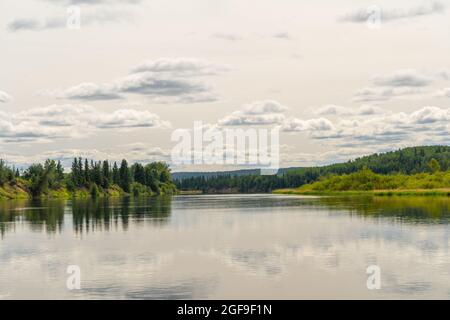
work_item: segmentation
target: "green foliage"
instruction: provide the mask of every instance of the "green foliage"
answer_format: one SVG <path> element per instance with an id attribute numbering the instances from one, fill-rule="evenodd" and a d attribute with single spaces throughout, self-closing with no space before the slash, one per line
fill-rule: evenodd
<path id="1" fill-rule="evenodd" d="M 142 195 L 150 195 L 152 194 L 149 188 L 142 184 L 138 182 L 134 182 L 131 186 L 132 195 L 136 197 Z"/>
<path id="2" fill-rule="evenodd" d="M 412 175 L 398 174 L 384 175 L 375 173 L 369 169 L 364 169 L 355 173 L 340 175 L 331 175 L 311 184 L 305 185 L 299 188 L 299 192 L 312 191 L 326 192 L 343 191 L 363 191 L 386 190 L 404 190 L 443 189 L 450 188 L 450 171 L 445 172 L 425 173 L 421 173 Z"/>
<path id="3" fill-rule="evenodd" d="M 441 166 L 437 160 L 433 158 L 428 162 L 428 166 L 431 172 L 431 173 L 435 173 L 441 171 Z"/>
<path id="4" fill-rule="evenodd" d="M 89 192 L 92 198 L 96 198 L 99 197 L 100 193 L 99 189 L 96 183 L 92 183 L 91 187 L 90 188 L 90 192 Z"/>
<path id="5" fill-rule="evenodd" d="M 8 167 L 3 160 L 0 159 L 0 186 L 3 186 L 6 182 L 11 181 L 15 178 L 15 175 L 11 168 Z"/>

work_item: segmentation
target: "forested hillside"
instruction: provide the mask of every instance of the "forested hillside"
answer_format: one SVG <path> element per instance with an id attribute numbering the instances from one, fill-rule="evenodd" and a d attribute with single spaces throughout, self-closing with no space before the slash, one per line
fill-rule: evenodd
<path id="1" fill-rule="evenodd" d="M 242 192 L 246 193 L 259 192 L 270 192 L 275 189 L 286 188 L 295 188 L 316 181 L 321 177 L 332 174 L 347 174 L 359 171 L 365 167 L 376 173 L 383 174 L 391 174 L 395 173 L 412 174 L 429 171 L 429 163 L 431 159 L 436 159 L 443 171 L 450 169 L 450 146 L 423 146 L 421 147 L 413 147 L 385 153 L 371 155 L 359 158 L 346 162 L 319 167 L 284 169 L 276 176 L 263 176 L 256 174 L 233 176 L 224 174 L 193 177 L 184 179 L 175 179 L 178 188 L 182 190 L 200 190 L 205 193 Z"/>

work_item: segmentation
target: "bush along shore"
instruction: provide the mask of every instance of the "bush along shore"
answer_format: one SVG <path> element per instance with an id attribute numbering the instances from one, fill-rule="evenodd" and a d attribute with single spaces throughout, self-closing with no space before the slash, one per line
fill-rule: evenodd
<path id="1" fill-rule="evenodd" d="M 167 195 L 177 193 L 177 189 L 171 178 L 170 170 L 167 164 L 163 162 L 154 162 L 144 165 L 137 163 L 129 166 L 126 160 L 122 160 L 119 166 L 116 162 L 112 163 L 106 160 L 101 162 L 79 158 L 74 158 L 70 173 L 65 173 L 62 164 L 53 160 L 48 160 L 43 164 L 34 164 L 23 171 L 9 166 L 2 160 L 0 160 L 0 200 L 9 199 L 52 198 L 65 198 L 78 197 L 76 198 L 115 196 Z"/>
<path id="2" fill-rule="evenodd" d="M 386 175 L 373 173 L 370 169 L 366 168 L 354 173 L 339 175 L 332 175 L 324 177 L 318 181 L 295 188 L 274 190 L 274 193 L 281 194 L 326 195 L 347 195 L 370 194 L 384 196 L 397 195 L 401 196 L 416 195 L 450 196 L 450 170 L 442 171 L 438 161 L 432 159 L 429 163 L 429 172 L 409 175 L 399 173 Z"/>

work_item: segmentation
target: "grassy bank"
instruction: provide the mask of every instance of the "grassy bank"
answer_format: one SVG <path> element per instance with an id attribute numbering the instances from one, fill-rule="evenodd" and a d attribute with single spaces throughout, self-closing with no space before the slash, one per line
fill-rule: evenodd
<path id="1" fill-rule="evenodd" d="M 414 190 L 382 190 L 360 191 L 323 191 L 305 190 L 301 190 L 301 187 L 296 189 L 280 189 L 272 191 L 275 194 L 306 195 L 339 196 L 404 196 L 450 196 L 450 189 L 434 189 L 426 190 L 422 189 Z"/>
<path id="2" fill-rule="evenodd" d="M 450 171 L 429 173 L 423 173 L 412 175 L 399 174 L 387 175 L 376 174 L 366 168 L 358 172 L 350 174 L 328 176 L 314 183 L 304 185 L 298 188 L 284 189 L 275 190 L 274 193 L 279 194 L 321 195 L 359 195 L 396 196 L 420 195 L 427 196 L 450 196 Z"/>

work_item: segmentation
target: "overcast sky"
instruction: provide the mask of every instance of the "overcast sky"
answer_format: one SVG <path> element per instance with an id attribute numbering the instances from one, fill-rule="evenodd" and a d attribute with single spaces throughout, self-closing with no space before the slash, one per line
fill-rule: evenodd
<path id="1" fill-rule="evenodd" d="M 224 0 L 1 0 L 0 8 L 0 158 L 21 165 L 50 158 L 68 161 L 75 156 L 116 160 L 124 157 L 131 161 L 169 160 L 172 147 L 171 134 L 176 128 L 192 128 L 195 120 L 222 128 L 277 126 L 281 128 L 281 163 L 282 167 L 315 165 L 347 160 L 362 155 L 415 145 L 448 144 L 450 129 L 450 1 L 372 1 Z M 79 30 L 75 18 L 79 8 L 81 17 Z M 214 168 L 193 167 L 177 169 L 210 170 Z"/>

